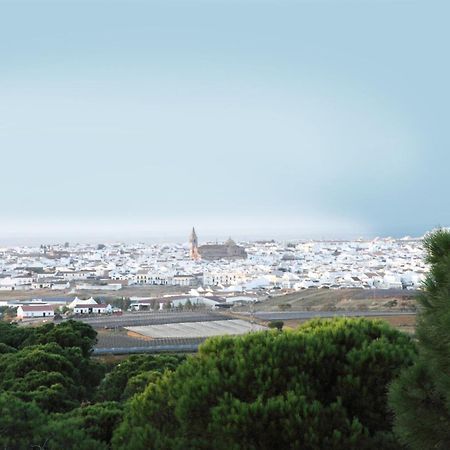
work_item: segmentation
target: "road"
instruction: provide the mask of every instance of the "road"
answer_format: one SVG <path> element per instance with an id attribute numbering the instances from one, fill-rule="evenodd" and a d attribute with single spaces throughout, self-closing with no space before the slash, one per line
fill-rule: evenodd
<path id="1" fill-rule="evenodd" d="M 389 316 L 410 315 L 414 315 L 417 313 L 413 311 L 295 311 L 273 312 L 265 312 L 256 312 L 252 315 L 256 318 L 263 320 L 282 320 L 297 319 L 295 320 L 318 318 L 345 317 L 374 317 Z M 251 317 L 251 313 L 241 313 L 239 314 Z"/>

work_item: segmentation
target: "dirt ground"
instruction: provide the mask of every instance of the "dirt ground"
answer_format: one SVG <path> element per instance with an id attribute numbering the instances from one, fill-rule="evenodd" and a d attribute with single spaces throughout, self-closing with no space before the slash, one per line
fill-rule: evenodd
<path id="1" fill-rule="evenodd" d="M 246 305 L 233 309 L 237 312 L 242 311 L 249 311 L 252 306 L 254 311 L 332 311 L 343 310 L 350 311 L 355 310 L 360 311 L 379 310 L 388 311 L 416 310 L 415 291 L 395 289 L 373 289 L 369 290 L 359 289 L 307 289 L 280 295 L 269 296 L 265 299 L 251 306 Z"/>

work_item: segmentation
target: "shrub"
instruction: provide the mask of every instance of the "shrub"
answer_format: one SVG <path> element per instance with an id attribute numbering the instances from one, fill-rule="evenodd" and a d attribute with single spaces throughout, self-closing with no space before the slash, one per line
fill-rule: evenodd
<path id="1" fill-rule="evenodd" d="M 276 329 L 280 331 L 283 329 L 284 323 L 283 321 L 279 320 L 274 320 L 270 322 L 269 321 L 268 327 L 272 329 Z"/>

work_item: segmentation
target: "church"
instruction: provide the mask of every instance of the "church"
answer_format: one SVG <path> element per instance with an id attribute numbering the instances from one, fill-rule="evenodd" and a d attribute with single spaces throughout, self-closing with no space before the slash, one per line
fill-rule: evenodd
<path id="1" fill-rule="evenodd" d="M 198 240 L 194 227 L 190 237 L 190 255 L 192 259 L 197 260 L 201 259 L 208 260 L 218 260 L 223 259 L 230 260 L 245 259 L 247 258 L 247 254 L 244 248 L 238 245 L 230 238 L 223 244 L 209 244 L 198 246 Z"/>

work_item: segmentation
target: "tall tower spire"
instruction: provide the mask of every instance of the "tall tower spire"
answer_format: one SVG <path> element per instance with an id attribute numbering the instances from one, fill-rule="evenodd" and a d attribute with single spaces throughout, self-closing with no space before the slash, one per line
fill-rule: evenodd
<path id="1" fill-rule="evenodd" d="M 194 228 L 193 226 L 189 241 L 190 243 L 190 256 L 193 260 L 197 260 L 201 258 L 198 252 L 198 238 Z"/>

